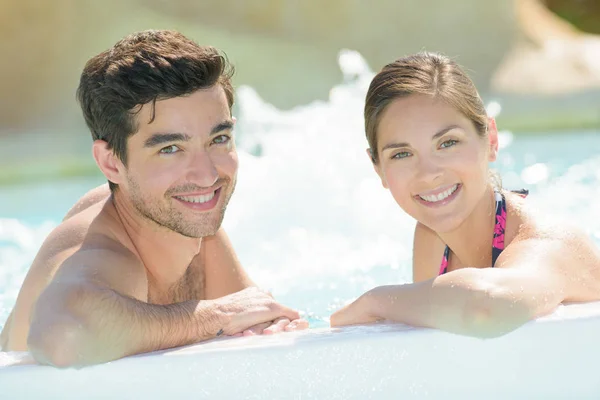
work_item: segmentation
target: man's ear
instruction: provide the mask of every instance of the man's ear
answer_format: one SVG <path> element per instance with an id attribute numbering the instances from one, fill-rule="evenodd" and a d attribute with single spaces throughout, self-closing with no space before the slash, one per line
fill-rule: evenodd
<path id="1" fill-rule="evenodd" d="M 492 162 L 496 161 L 498 153 L 499 144 L 498 143 L 498 133 L 496 123 L 494 118 L 489 118 L 488 123 L 488 129 L 489 151 L 489 161 Z"/>
<path id="2" fill-rule="evenodd" d="M 107 179 L 107 180 L 116 184 L 121 184 L 123 179 L 122 171 L 125 169 L 123 164 L 114 153 L 113 150 L 108 148 L 108 143 L 103 140 L 95 140 L 92 147 L 93 156 L 98 166 Z"/>
<path id="3" fill-rule="evenodd" d="M 366 151 L 369 158 L 373 166 L 375 171 L 380 178 L 383 187 L 387 189 L 388 189 L 388 187 L 380 167 L 379 163 L 375 158 L 371 149 L 367 147 Z"/>

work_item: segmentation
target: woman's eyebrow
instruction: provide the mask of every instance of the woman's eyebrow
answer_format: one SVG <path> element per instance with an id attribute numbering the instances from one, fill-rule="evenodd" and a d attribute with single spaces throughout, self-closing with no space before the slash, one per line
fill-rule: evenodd
<path id="1" fill-rule="evenodd" d="M 460 129 L 461 127 L 457 125 L 451 125 L 449 126 L 444 128 L 436 133 L 432 136 L 432 140 L 435 140 L 442 136 L 451 130 L 458 128 Z M 387 144 L 382 148 L 382 152 L 388 149 L 392 149 L 404 147 L 410 147 L 410 144 L 406 142 L 402 142 L 400 143 L 391 143 Z"/>

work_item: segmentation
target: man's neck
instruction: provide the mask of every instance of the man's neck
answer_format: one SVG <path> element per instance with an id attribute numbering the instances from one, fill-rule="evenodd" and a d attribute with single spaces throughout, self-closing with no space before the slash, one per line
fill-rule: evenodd
<path id="1" fill-rule="evenodd" d="M 147 271 L 150 284 L 160 291 L 167 291 L 179 282 L 184 276 L 193 258 L 199 253 L 203 238 L 190 238 L 161 226 L 138 213 L 130 201 L 117 191 L 111 198 L 113 206 L 126 233 L 129 237 L 134 247 L 133 251 L 137 254 Z"/>

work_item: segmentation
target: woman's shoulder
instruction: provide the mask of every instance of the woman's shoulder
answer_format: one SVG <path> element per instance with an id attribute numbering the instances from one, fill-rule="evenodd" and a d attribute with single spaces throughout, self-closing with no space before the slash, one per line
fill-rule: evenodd
<path id="1" fill-rule="evenodd" d="M 531 239 L 537 239 L 558 240 L 570 243 L 581 242 L 581 240 L 589 241 L 589 236 L 582 227 L 578 226 L 568 219 L 560 217 L 551 211 L 539 207 L 538 202 L 526 196 L 512 192 L 507 192 L 505 195 L 507 206 L 507 221 L 506 234 L 509 244 L 512 240 L 519 241 Z"/>

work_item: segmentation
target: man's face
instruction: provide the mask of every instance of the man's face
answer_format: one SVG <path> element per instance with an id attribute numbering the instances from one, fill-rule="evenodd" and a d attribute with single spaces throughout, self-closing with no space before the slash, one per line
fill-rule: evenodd
<path id="1" fill-rule="evenodd" d="M 238 160 L 233 135 L 233 122 L 225 93 L 220 84 L 211 88 L 197 91 L 188 96 L 156 101 L 153 122 L 153 109 L 151 104 L 144 105 L 135 117 L 139 130 L 127 140 L 128 162 L 125 182 L 119 185 L 119 189 L 127 196 L 139 214 L 163 227 L 188 237 L 198 238 L 215 234 L 221 225 L 228 202 L 234 190 L 238 165 Z"/>

